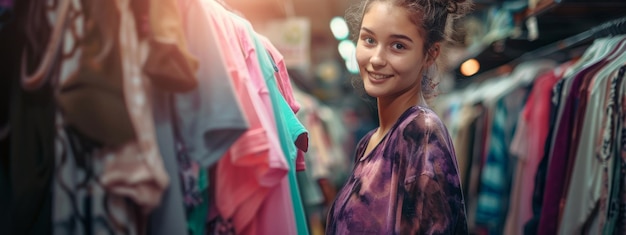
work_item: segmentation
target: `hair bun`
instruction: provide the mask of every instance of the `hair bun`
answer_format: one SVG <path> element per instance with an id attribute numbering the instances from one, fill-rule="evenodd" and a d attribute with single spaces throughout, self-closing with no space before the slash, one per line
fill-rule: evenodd
<path id="1" fill-rule="evenodd" d="M 465 15 L 471 10 L 472 6 L 472 1 L 470 0 L 446 0 L 447 4 L 446 4 L 449 15 L 450 14 L 455 18 L 459 18 Z"/>

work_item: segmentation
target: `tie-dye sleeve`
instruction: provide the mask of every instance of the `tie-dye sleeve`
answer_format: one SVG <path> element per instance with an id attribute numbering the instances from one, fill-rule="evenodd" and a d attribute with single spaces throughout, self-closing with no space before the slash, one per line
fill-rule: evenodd
<path id="1" fill-rule="evenodd" d="M 398 205 L 398 210 L 401 214 L 400 234 L 467 234 L 465 210 L 454 150 L 447 131 L 439 118 L 432 113 L 427 113 L 423 115 L 419 115 L 402 130 L 402 145 L 407 145 L 403 148 L 405 153 L 405 169 L 404 185 L 400 185 L 399 191 L 403 191 L 403 196 Z"/>

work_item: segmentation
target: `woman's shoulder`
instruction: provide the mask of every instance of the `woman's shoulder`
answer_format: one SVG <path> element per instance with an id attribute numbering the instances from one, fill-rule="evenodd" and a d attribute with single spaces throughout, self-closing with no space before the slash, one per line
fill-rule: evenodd
<path id="1" fill-rule="evenodd" d="M 429 108 L 421 106 L 413 106 L 409 114 L 405 116 L 398 127 L 398 128 L 402 130 L 403 135 L 412 134 L 429 133 L 427 134 L 438 133 L 445 133 L 446 128 L 439 116 L 435 112 Z"/>

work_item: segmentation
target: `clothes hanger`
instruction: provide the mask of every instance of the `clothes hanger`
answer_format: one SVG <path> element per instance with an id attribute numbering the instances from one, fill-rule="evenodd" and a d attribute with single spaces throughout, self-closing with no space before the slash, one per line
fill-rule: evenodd
<path id="1" fill-rule="evenodd" d="M 615 45 L 612 42 L 613 38 L 601 38 L 595 40 L 591 46 L 587 49 L 583 55 L 576 64 L 572 65 L 565 73 L 564 78 L 568 78 L 590 66 L 598 62 L 608 55 L 611 51 L 611 47 L 607 47 L 607 45 Z"/>
<path id="2" fill-rule="evenodd" d="M 594 80 L 592 84 L 599 82 L 605 79 L 611 79 L 610 74 L 614 71 L 618 69 L 622 64 L 626 62 L 626 53 L 623 52 L 626 50 L 626 35 L 621 35 L 616 37 L 609 43 L 605 46 L 615 49 L 602 61 L 608 62 L 594 74 Z M 589 92 L 593 93 L 598 89 L 602 89 L 604 88 L 593 85 L 589 85 L 594 89 Z M 615 43 L 615 45 L 611 44 Z"/>
<path id="3" fill-rule="evenodd" d="M 474 104 L 484 100 L 487 93 L 491 91 L 496 86 L 504 80 L 508 75 L 501 75 L 503 76 L 498 76 L 490 79 L 479 84 L 472 84 L 468 87 L 466 97 L 466 104 Z"/>
<path id="4" fill-rule="evenodd" d="M 542 59 L 542 60 L 531 61 L 518 65 L 511 75 L 507 78 L 510 82 L 498 84 L 498 86 L 494 88 L 495 92 L 489 93 L 485 93 L 486 99 L 494 101 L 499 100 L 501 97 L 511 92 L 517 88 L 528 85 L 531 83 L 540 75 L 555 68 L 557 66 L 556 62 L 550 60 L 546 60 Z"/>

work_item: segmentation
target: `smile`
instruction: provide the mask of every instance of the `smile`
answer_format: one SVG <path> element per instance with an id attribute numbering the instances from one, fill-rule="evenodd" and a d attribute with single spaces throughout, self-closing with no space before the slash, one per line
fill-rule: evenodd
<path id="1" fill-rule="evenodd" d="M 376 73 L 368 72 L 369 75 L 372 79 L 379 80 L 390 78 L 394 75 L 390 75 L 380 74 Z"/>

